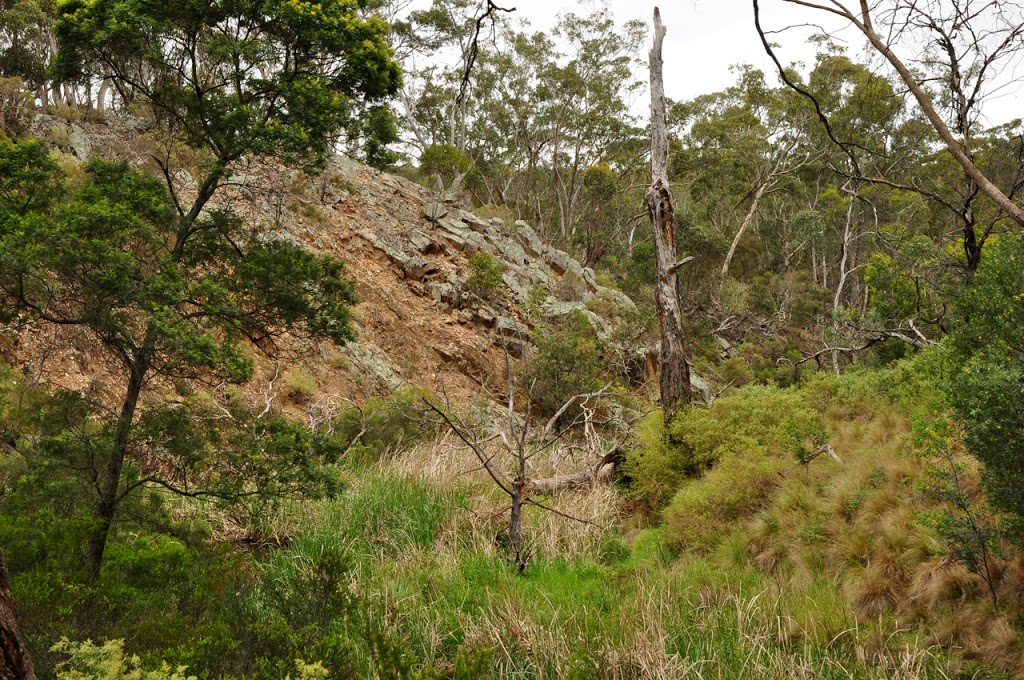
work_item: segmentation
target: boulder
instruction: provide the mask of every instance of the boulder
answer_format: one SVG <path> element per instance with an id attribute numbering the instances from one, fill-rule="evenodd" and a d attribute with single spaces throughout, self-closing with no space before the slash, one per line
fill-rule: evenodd
<path id="1" fill-rule="evenodd" d="M 409 257 L 403 265 L 403 270 L 408 278 L 416 281 L 420 281 L 426 276 L 428 269 L 426 262 L 422 257 L 418 256 Z"/>
<path id="2" fill-rule="evenodd" d="M 509 317 L 499 316 L 495 322 L 495 328 L 501 337 L 508 339 L 512 339 L 525 340 L 529 338 L 530 330 L 527 326 Z"/>
<path id="3" fill-rule="evenodd" d="M 568 254 L 560 250 L 545 246 L 542 254 L 545 260 L 556 274 L 560 276 L 564 274 L 570 267 L 570 262 L 574 262 Z M 579 267 L 578 263 L 575 264 Z"/>

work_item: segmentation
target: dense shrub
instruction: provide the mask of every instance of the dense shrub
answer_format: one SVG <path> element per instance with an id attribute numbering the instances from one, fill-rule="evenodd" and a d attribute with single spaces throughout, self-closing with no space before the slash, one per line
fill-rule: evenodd
<path id="1" fill-rule="evenodd" d="M 949 398 L 963 427 L 969 451 L 984 463 L 986 484 L 994 505 L 1011 514 L 1013 527 L 1019 541 L 1024 540 L 1024 399 L 1021 388 L 1024 376 L 1024 242 L 1017 236 L 1001 235 L 997 243 L 988 252 L 973 282 L 957 305 L 957 325 L 950 339 L 949 355 L 951 379 Z"/>
<path id="2" fill-rule="evenodd" d="M 478 251 L 469 258 L 468 263 L 470 274 L 467 282 L 472 291 L 479 296 L 486 299 L 492 297 L 500 291 L 504 285 L 503 275 L 507 269 L 506 265 L 483 251 Z"/>
<path id="3" fill-rule="evenodd" d="M 770 478 L 780 467 L 792 464 L 825 441 L 825 430 L 820 414 L 799 390 L 764 386 L 751 386 L 716 400 L 710 407 L 692 407 L 681 411 L 668 427 L 667 438 L 659 414 L 649 416 L 638 428 L 639 445 L 630 451 L 627 468 L 632 479 L 633 494 L 652 508 L 660 507 L 673 498 L 667 516 L 671 532 L 674 520 L 706 522 L 710 512 L 724 521 L 732 518 L 771 489 Z M 687 489 L 687 481 L 709 471 L 708 476 L 700 484 Z M 677 537 L 688 532 L 679 530 Z"/>
<path id="4" fill-rule="evenodd" d="M 525 366 L 524 384 L 528 386 L 531 400 L 537 413 L 542 416 L 549 417 L 555 414 L 569 399 L 578 394 L 592 392 L 600 387 L 600 378 L 603 364 L 601 343 L 586 316 L 578 310 L 574 310 L 559 319 L 554 328 L 550 330 L 537 329 L 531 339 L 535 349 Z M 562 422 L 570 422 L 580 412 L 577 406 L 567 410 L 561 418 Z"/>
<path id="5" fill-rule="evenodd" d="M 463 151 L 452 145 L 443 144 L 429 147 L 420 155 L 420 167 L 421 171 L 429 183 L 433 183 L 435 178 L 439 178 L 444 189 L 450 189 L 457 178 L 467 178 L 474 168 L 473 160 Z"/>

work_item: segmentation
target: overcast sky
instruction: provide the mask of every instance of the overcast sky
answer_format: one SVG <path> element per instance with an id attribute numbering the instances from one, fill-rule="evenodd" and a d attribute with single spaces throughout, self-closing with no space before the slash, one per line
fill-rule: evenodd
<path id="1" fill-rule="evenodd" d="M 682 100 L 722 89 L 735 81 L 728 68 L 734 64 L 749 63 L 769 74 L 770 82 L 774 82 L 774 67 L 764 52 L 754 26 L 751 0 L 663 0 L 657 3 L 647 0 L 608 0 L 618 24 L 633 19 L 640 19 L 650 24 L 654 6 L 659 5 L 667 32 L 664 52 L 666 93 L 671 99 Z M 559 13 L 585 11 L 579 3 L 562 0 L 505 0 L 501 6 L 515 6 L 517 16 L 527 19 L 534 30 L 548 30 L 553 26 Z M 824 19 L 822 13 L 790 5 L 779 0 L 761 0 L 762 23 L 767 31 Z M 812 29 L 795 30 L 771 37 L 779 46 L 777 53 L 785 65 L 794 61 L 813 62 L 816 48 L 805 40 Z M 985 110 L 990 123 L 1001 123 L 1024 115 L 1024 100 L 1020 87 L 986 103 Z M 864 43 L 847 30 L 838 34 L 850 40 L 849 47 L 854 56 L 859 53 Z M 833 21 L 824 25 L 831 31 L 842 25 Z"/>

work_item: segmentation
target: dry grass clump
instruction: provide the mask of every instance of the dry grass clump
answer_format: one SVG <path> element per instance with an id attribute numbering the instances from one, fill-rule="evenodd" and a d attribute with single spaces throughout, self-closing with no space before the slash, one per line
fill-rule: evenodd
<path id="1" fill-rule="evenodd" d="M 790 466 L 758 514 L 735 530 L 722 552 L 741 556 L 741 562 L 793 588 L 806 588 L 817 579 L 828 578 L 858 622 L 867 623 L 891 618 L 914 623 L 929 645 L 940 645 L 953 653 L 953 667 L 976 661 L 1014 673 L 1024 672 L 1024 643 L 1015 621 L 1024 606 L 1024 558 L 992 554 L 989 568 L 997 587 L 1000 609 L 994 607 L 985 581 L 945 555 L 945 548 L 921 517 L 942 507 L 940 501 L 920 489 L 929 462 L 908 452 L 904 443 L 910 424 L 885 410 L 872 418 L 858 412 L 853 420 L 829 421 L 829 440 L 843 461 L 841 465 L 821 456 L 805 469 Z M 984 508 L 984 495 L 978 484 L 978 470 L 968 463 L 962 485 L 973 502 Z M 867 660 L 877 659 L 877 651 L 862 652 Z M 892 665 L 900 655 L 888 654 L 885 663 Z M 894 670 L 894 677 L 908 677 Z"/>

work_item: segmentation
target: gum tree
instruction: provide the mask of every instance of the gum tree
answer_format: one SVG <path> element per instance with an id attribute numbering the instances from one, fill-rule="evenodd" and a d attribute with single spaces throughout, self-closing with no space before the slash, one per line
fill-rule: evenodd
<path id="1" fill-rule="evenodd" d="M 10 309 L 48 323 L 84 325 L 94 332 L 122 366 L 125 383 L 109 466 L 101 477 L 96 529 L 89 541 L 87 567 L 92 576 L 98 574 L 109 529 L 116 512 L 123 463 L 143 388 L 154 372 L 190 376 L 205 370 L 243 380 L 251 369 L 242 355 L 242 338 L 264 347 L 278 333 L 299 331 L 340 342 L 351 338 L 346 312 L 354 297 L 339 262 L 311 255 L 286 240 L 253 233 L 231 214 L 206 209 L 216 193 L 231 177 L 235 162 L 254 155 L 309 169 L 321 168 L 342 138 L 362 137 L 368 161 L 384 163 L 389 157 L 385 145 L 397 135 L 385 102 L 400 87 L 400 70 L 387 41 L 387 24 L 375 16 L 364 16 L 362 0 L 314 3 L 279 0 L 186 0 L 180 3 L 145 0 L 70 0 L 59 6 L 56 30 L 60 47 L 54 71 L 64 81 L 86 78 L 96 71 L 106 74 L 124 102 L 136 102 L 171 143 L 153 156 L 164 178 L 165 191 L 123 165 L 91 164 L 90 178 L 61 219 L 20 232 L 25 238 L 6 247 L 34 254 L 34 258 L 5 259 L 4 285 Z M 183 144 L 202 153 L 196 191 L 185 193 L 177 182 L 176 151 Z M 69 245 L 51 252 L 37 250 L 41 238 Z M 35 226 L 31 213 L 19 210 L 18 219 Z"/>
<path id="2" fill-rule="evenodd" d="M 81 329 L 98 341 L 120 377 L 123 395 L 110 424 L 105 424 L 102 448 L 89 456 L 88 468 L 93 470 L 96 501 L 85 563 L 90 579 L 98 575 L 109 532 L 122 502 L 133 489 L 151 482 L 187 496 L 199 493 L 160 477 L 127 480 L 126 463 L 145 455 L 136 435 L 140 425 L 140 403 L 147 385 L 159 377 L 178 380 L 202 378 L 239 383 L 249 379 L 253 368 L 249 347 L 270 349 L 281 336 L 324 338 L 341 344 L 353 337 L 347 312 L 354 299 L 352 284 L 344 278 L 342 262 L 313 254 L 282 235 L 251 228 L 229 213 L 213 211 L 187 223 L 178 216 L 160 180 L 130 168 L 127 164 L 93 161 L 85 166 L 85 179 L 75 188 L 39 142 L 0 143 L 0 247 L 0 314 L 15 324 L 40 324 Z M 191 456 L 204 445 L 203 438 L 171 413 L 149 419 L 169 452 L 180 439 L 180 455 Z M 248 458 L 238 457 L 221 476 L 226 480 L 273 458 L 261 449 Z M 291 434 L 270 431 L 270 439 L 292 439 L 292 452 L 311 448 Z M 204 471 L 218 462 L 195 457 L 194 464 Z"/>

